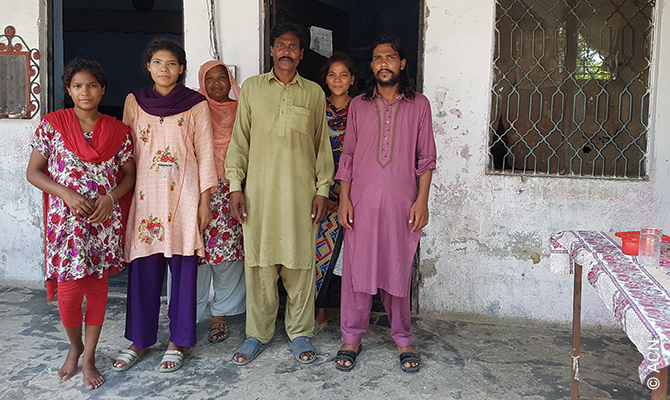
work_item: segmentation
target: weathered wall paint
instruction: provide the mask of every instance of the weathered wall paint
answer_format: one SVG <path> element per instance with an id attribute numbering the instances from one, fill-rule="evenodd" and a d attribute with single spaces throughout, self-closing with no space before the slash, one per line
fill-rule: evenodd
<path id="1" fill-rule="evenodd" d="M 495 10 L 495 2 L 487 0 L 461 2 L 453 0 L 427 0 L 425 72 L 424 92 L 432 102 L 434 127 L 439 156 L 430 201 L 431 219 L 423 234 L 421 249 L 423 280 L 420 298 L 423 309 L 495 315 L 553 321 L 569 321 L 571 317 L 572 277 L 549 273 L 549 252 L 552 234 L 560 230 L 579 229 L 615 231 L 636 229 L 647 225 L 670 229 L 667 216 L 670 187 L 666 184 L 670 171 L 668 137 L 658 132 L 668 132 L 668 122 L 663 120 L 660 110 L 667 109 L 670 98 L 668 77 L 655 74 L 653 89 L 657 103 L 652 107 L 650 181 L 640 182 L 594 179 L 550 178 L 485 175 Z M 584 321 L 588 323 L 614 324 L 613 319 L 590 288 L 584 290 Z M 670 26 L 667 13 L 656 27 L 657 33 L 654 58 L 656 71 L 667 69 L 670 50 L 670 34 L 660 28 Z M 668 4 L 657 1 L 657 15 Z"/>
<path id="2" fill-rule="evenodd" d="M 0 282 L 19 282 L 24 285 L 35 286 L 43 284 L 42 272 L 44 257 L 42 241 L 43 233 L 41 193 L 26 181 L 25 172 L 31 149 L 29 144 L 40 117 L 36 116 L 29 120 L 0 120 L 0 142 L 3 150 L 0 154 L 0 174 L 2 183 L 0 185 Z M 0 15 L 0 29 L 4 30 L 7 25 L 15 26 L 17 35 L 22 37 L 31 48 L 37 48 L 44 53 L 40 43 L 40 31 L 43 21 L 40 20 L 40 0 L 27 0 L 14 3 L 9 7 L 3 7 L 3 11 Z M 42 58 L 40 74 L 47 74 Z M 46 86 L 42 85 L 43 93 Z"/>
<path id="3" fill-rule="evenodd" d="M 237 74 L 236 78 L 240 84 L 247 78 L 261 72 L 262 30 L 262 24 L 261 1 L 246 1 L 218 0 L 215 5 L 216 28 L 221 62 L 237 67 Z M 184 5 L 184 43 L 189 65 L 189 72 L 186 78 L 187 86 L 195 88 L 199 87 L 198 80 L 198 72 L 200 65 L 213 58 L 210 48 L 210 42 L 208 18 L 208 11 L 209 1 L 191 1 L 185 0 Z"/>

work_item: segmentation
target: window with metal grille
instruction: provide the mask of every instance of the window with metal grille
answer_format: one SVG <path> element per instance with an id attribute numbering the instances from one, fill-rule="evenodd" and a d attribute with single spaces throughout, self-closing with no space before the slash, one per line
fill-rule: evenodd
<path id="1" fill-rule="evenodd" d="M 649 77 L 651 58 L 654 0 L 497 0 L 491 112 L 488 173 L 515 173 L 560 176 L 646 178 L 646 162 L 649 104 Z"/>

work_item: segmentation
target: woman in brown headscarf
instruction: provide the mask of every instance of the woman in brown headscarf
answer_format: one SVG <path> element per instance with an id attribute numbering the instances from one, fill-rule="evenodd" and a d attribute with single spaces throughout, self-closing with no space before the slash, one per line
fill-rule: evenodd
<path id="1" fill-rule="evenodd" d="M 219 61 L 212 60 L 202 64 L 199 73 L 199 92 L 206 96 L 209 104 L 214 142 L 214 155 L 219 184 L 218 189 L 211 196 L 211 210 L 213 219 L 204 232 L 205 258 L 201 260 L 198 270 L 197 319 L 201 318 L 209 299 L 211 285 L 215 291 L 210 306 L 212 317 L 210 325 L 209 341 L 214 342 L 224 341 L 229 335 L 229 327 L 224 317 L 243 313 L 246 309 L 246 290 L 244 276 L 244 261 L 242 227 L 231 215 L 228 204 L 229 200 L 229 185 L 224 176 L 224 162 L 230 141 L 236 113 L 240 88 L 226 65 Z"/>

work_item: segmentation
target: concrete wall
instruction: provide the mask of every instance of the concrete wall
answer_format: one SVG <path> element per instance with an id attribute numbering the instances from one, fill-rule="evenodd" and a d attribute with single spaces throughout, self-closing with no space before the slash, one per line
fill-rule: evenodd
<path id="1" fill-rule="evenodd" d="M 262 0 L 240 2 L 231 0 L 218 0 L 215 5 L 215 21 L 221 61 L 237 68 L 236 78 L 240 84 L 247 78 L 261 73 L 262 57 L 262 39 L 263 25 Z M 209 60 L 214 58 L 210 48 L 208 9 L 209 2 L 203 1 L 184 0 L 184 43 L 189 65 L 189 71 L 186 78 L 186 86 L 198 88 L 198 74 L 199 66 Z"/>
<path id="2" fill-rule="evenodd" d="M 661 12 L 670 0 L 657 1 L 654 51 L 651 106 L 649 182 L 639 182 L 591 179 L 549 178 L 485 175 L 495 1 L 426 0 L 424 93 L 431 99 L 438 152 L 438 168 L 434 176 L 430 199 L 431 219 L 423 235 L 421 249 L 423 284 L 420 294 L 421 309 L 459 312 L 563 322 L 571 319 L 572 280 L 570 276 L 554 275 L 549 272 L 550 237 L 557 231 L 569 229 L 611 230 L 634 230 L 645 224 L 670 230 L 668 211 L 670 167 L 670 136 L 659 133 L 670 131 L 670 119 L 660 111 L 670 109 L 670 76 L 657 72 L 670 69 L 670 16 Z M 0 188 L 0 281 L 18 280 L 26 284 L 40 285 L 43 259 L 40 193 L 25 181 L 24 173 L 30 149 L 29 144 L 37 122 L 36 118 L 29 121 L 0 121 L 0 140 L 3 146 L 0 165 L 3 179 Z M 222 60 L 238 67 L 239 82 L 261 71 L 262 0 L 247 2 L 219 0 L 216 5 L 216 22 Z M 190 69 L 186 85 L 197 88 L 197 68 L 210 57 L 206 2 L 185 0 L 184 23 L 185 43 Z M 40 26 L 40 0 L 24 0 L 0 15 L 0 28 L 12 23 L 31 46 L 37 46 Z M 611 325 L 615 322 L 592 290 L 587 287 L 584 292 L 584 322 Z"/>
<path id="3" fill-rule="evenodd" d="M 29 145 L 40 117 L 36 116 L 29 120 L 0 120 L 0 146 L 3 150 L 0 154 L 0 175 L 1 179 L 0 190 L 0 281 L 19 282 L 26 285 L 35 286 L 42 284 L 43 280 L 42 270 L 44 257 L 42 239 L 43 234 L 41 193 L 26 181 L 25 173 L 31 149 Z M 21 36 L 31 48 L 38 48 L 44 58 L 46 51 L 40 44 L 40 33 L 46 22 L 40 18 L 41 6 L 40 0 L 27 0 L 18 2 L 9 7 L 3 7 L 3 11 L 0 15 L 0 29 L 4 30 L 7 25 L 15 26 L 17 35 Z M 45 84 L 46 64 L 43 57 L 40 62 L 43 94 L 46 88 Z M 39 111 L 45 110 L 43 101 Z"/>
<path id="4" fill-rule="evenodd" d="M 639 229 L 643 224 L 668 229 L 668 175 L 670 171 L 670 148 L 668 135 L 661 134 L 670 128 L 668 120 L 661 112 L 670 106 L 670 79 L 657 73 L 667 69 L 670 53 L 669 17 L 666 13 L 656 26 L 656 36 L 652 90 L 655 100 L 651 108 L 649 182 L 639 182 L 592 179 L 550 178 L 486 175 L 488 126 L 495 11 L 495 1 L 426 0 L 426 27 L 424 92 L 432 102 L 434 127 L 438 150 L 438 166 L 434 176 L 430 201 L 431 218 L 421 243 L 421 266 L 424 282 L 419 296 L 423 309 L 442 310 L 566 322 L 571 319 L 572 276 L 560 276 L 549 273 L 550 237 L 557 231 L 575 229 L 615 231 Z M 589 323 L 613 324 L 613 320 L 591 289 L 584 289 L 584 320 Z M 658 1 L 656 15 L 660 14 L 669 1 Z"/>

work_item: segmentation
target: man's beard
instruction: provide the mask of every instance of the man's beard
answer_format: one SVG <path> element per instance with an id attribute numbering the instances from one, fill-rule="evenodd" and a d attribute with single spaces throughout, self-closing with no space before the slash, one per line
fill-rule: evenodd
<path id="1" fill-rule="evenodd" d="M 379 86 L 384 87 L 391 87 L 396 85 L 399 81 L 399 75 L 394 72 L 387 69 L 382 69 L 375 74 L 375 79 Z M 379 76 L 379 75 L 382 71 L 386 71 L 390 73 L 391 75 L 390 79 L 386 81 L 381 80 Z"/>

